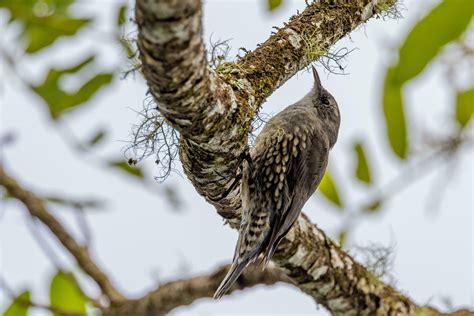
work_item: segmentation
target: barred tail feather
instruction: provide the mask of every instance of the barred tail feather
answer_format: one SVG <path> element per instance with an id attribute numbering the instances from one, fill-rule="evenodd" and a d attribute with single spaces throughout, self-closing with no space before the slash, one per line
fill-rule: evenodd
<path id="1" fill-rule="evenodd" d="M 219 299 L 228 292 L 237 279 L 249 263 L 250 260 L 240 260 L 238 259 L 233 262 L 231 267 L 227 274 L 216 291 L 214 295 L 214 299 Z"/>

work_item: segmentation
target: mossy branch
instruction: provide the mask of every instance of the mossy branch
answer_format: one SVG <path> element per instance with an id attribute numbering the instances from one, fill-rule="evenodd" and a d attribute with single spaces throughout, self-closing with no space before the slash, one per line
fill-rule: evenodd
<path id="1" fill-rule="evenodd" d="M 161 115 L 180 133 L 179 154 L 185 173 L 196 189 L 234 227 L 238 227 L 240 219 L 240 196 L 237 173 L 240 157 L 246 149 L 252 122 L 264 100 L 274 91 L 295 74 L 316 59 L 328 54 L 335 43 L 372 17 L 382 17 L 398 12 L 394 8 L 396 0 L 362 0 L 314 1 L 302 12 L 294 16 L 281 28 L 266 41 L 234 62 L 217 62 L 212 70 L 206 60 L 201 35 L 201 2 L 197 0 L 137 0 L 136 17 L 139 31 L 138 44 L 140 51 L 144 74 Z M 293 283 L 335 315 L 409 315 L 432 310 L 422 308 L 392 287 L 382 282 L 327 238 L 325 234 L 301 214 L 297 222 L 282 242 L 274 257 L 274 262 L 280 266 Z"/>

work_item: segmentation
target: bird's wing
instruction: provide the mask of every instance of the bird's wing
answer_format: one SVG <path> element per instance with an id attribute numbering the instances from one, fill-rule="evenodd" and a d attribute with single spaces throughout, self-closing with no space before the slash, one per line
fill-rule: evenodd
<path id="1" fill-rule="evenodd" d="M 270 260 L 280 241 L 288 232 L 298 217 L 303 206 L 311 195 L 313 194 L 323 174 L 327 164 L 329 148 L 327 142 L 323 139 L 317 139 L 309 134 L 309 130 L 302 129 L 298 129 L 293 135 L 289 141 L 288 145 L 290 157 L 288 161 L 286 172 L 283 181 L 283 187 L 287 189 L 282 192 L 288 197 L 283 199 L 282 205 L 274 204 L 274 210 L 270 225 L 270 237 L 266 246 L 264 260 L 266 264 Z"/>
<path id="2" fill-rule="evenodd" d="M 314 138 L 309 132 L 314 131 L 314 126 L 300 126 L 292 122 L 270 121 L 254 142 L 255 146 L 251 151 L 251 163 L 244 162 L 241 185 L 242 209 L 242 219 L 237 243 L 231 268 L 214 295 L 217 299 L 227 292 L 246 266 L 257 259 L 260 254 L 264 253 L 265 263 L 270 260 L 279 242 L 286 234 L 298 216 L 302 207 L 316 187 L 315 178 L 321 171 L 317 173 L 317 166 L 326 166 L 328 145 L 315 147 Z"/>
<path id="3" fill-rule="evenodd" d="M 234 261 L 245 261 L 249 263 L 253 261 L 264 251 L 274 231 L 273 226 L 279 227 L 278 220 L 281 216 L 283 211 L 291 201 L 291 194 L 285 182 L 286 175 L 291 159 L 291 138 L 282 131 L 281 133 L 269 134 L 262 136 L 251 152 L 251 163 L 244 162 L 241 186 L 242 208 L 242 218 L 237 245 L 235 250 Z"/>

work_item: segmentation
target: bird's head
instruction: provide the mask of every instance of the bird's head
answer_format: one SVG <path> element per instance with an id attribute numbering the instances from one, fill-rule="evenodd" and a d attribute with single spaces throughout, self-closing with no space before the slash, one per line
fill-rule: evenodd
<path id="1" fill-rule="evenodd" d="M 337 136 L 340 123 L 340 114 L 339 110 L 338 105 L 334 97 L 322 86 L 320 78 L 316 68 L 312 65 L 312 69 L 314 80 L 314 84 L 310 93 L 312 104 L 312 106 L 316 108 L 319 117 L 327 128 L 329 133 L 331 133 L 331 147 L 335 142 L 337 140 Z"/>

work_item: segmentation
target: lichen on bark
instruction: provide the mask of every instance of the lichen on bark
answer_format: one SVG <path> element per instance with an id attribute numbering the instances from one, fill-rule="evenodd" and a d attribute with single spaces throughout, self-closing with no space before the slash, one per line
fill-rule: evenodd
<path id="1" fill-rule="evenodd" d="M 246 147 L 251 122 L 266 98 L 291 77 L 310 63 L 325 54 L 332 45 L 373 16 L 380 15 L 382 9 L 392 8 L 396 0 L 350 0 L 316 1 L 308 5 L 304 11 L 290 18 L 288 22 L 266 41 L 234 62 L 221 63 L 212 71 L 204 59 L 200 25 L 186 22 L 201 16 L 199 0 L 154 1 L 167 7 L 167 12 L 187 8 L 186 14 L 164 21 L 149 12 L 143 13 L 145 0 L 137 0 L 137 22 L 139 26 L 139 45 L 143 63 L 145 77 L 163 115 L 181 133 L 180 156 L 184 171 L 198 192 L 205 197 L 234 228 L 238 226 L 240 218 L 240 205 L 239 186 L 235 185 L 240 157 Z M 389 286 L 371 277 L 370 273 L 330 240 L 303 213 L 281 244 L 274 257 L 274 262 L 282 267 L 293 283 L 329 310 L 335 315 L 401 315 L 410 314 L 418 308 L 415 304 Z M 146 29 L 162 23 L 178 24 L 192 29 L 187 33 L 177 26 L 168 29 L 180 31 L 173 34 L 167 34 L 167 42 L 147 35 Z M 169 56 L 177 47 L 189 53 L 178 60 Z M 191 63 L 193 67 L 183 68 L 184 74 L 179 72 L 179 68 Z"/>

